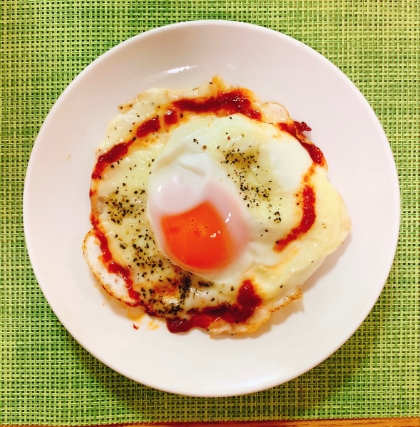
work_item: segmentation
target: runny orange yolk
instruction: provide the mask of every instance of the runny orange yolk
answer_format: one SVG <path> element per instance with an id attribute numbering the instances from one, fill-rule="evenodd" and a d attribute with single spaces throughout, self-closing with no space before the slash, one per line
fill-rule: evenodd
<path id="1" fill-rule="evenodd" d="M 235 245 L 224 220 L 212 204 L 208 202 L 204 202 L 188 211 L 174 215 L 164 216 L 161 220 L 161 226 L 165 241 L 165 248 L 173 262 L 186 269 L 190 268 L 193 270 L 210 271 L 219 269 L 227 265 L 234 257 L 236 253 Z"/>

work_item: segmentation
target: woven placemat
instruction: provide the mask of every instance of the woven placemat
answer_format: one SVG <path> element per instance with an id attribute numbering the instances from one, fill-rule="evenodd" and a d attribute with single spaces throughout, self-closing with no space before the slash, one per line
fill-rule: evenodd
<path id="1" fill-rule="evenodd" d="M 256 420 L 376 417 L 403 417 L 419 415 L 419 362 L 420 340 L 419 313 L 419 198 L 420 107 L 419 100 L 420 2 L 405 0 L 242 1 L 206 0 L 189 1 L 79 0 L 4 0 L 2 11 L 2 69 L 1 186 L 0 190 L 1 240 L 0 420 L 2 424 L 42 424 L 63 425 L 121 423 L 141 421 Z M 284 385 L 259 393 L 238 397 L 212 399 L 183 397 L 160 392 L 128 380 L 100 363 L 76 343 L 53 314 L 34 277 L 25 247 L 22 220 L 22 194 L 25 171 L 34 140 L 46 115 L 63 90 L 82 69 L 101 54 L 122 41 L 143 31 L 170 23 L 198 19 L 227 19 L 259 24 L 292 36 L 317 50 L 343 70 L 365 95 L 377 114 L 389 138 L 398 168 L 402 199 L 402 222 L 397 256 L 385 288 L 372 312 L 352 338 L 330 358 L 308 373 Z"/>

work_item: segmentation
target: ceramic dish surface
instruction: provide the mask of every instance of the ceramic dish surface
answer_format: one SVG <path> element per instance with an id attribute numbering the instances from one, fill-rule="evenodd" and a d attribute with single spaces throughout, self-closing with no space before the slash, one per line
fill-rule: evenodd
<path id="1" fill-rule="evenodd" d="M 74 80 L 55 103 L 40 131 L 29 162 L 24 190 L 24 225 L 28 250 L 37 280 L 52 309 L 64 326 L 79 343 L 103 363 L 130 379 L 164 391 L 193 396 L 230 396 L 260 391 L 286 382 L 306 372 L 326 359 L 349 339 L 370 312 L 384 285 L 393 262 L 399 230 L 399 193 L 397 173 L 388 141 L 371 107 L 351 81 L 337 68 L 321 55 L 302 43 L 277 32 L 249 24 L 221 21 L 195 21 L 167 26 L 141 34 L 117 46 L 97 59 Z M 157 87 L 186 89 L 201 85 L 218 74 L 227 82 L 249 88 L 264 102 L 273 101 L 284 105 L 294 120 L 306 122 L 313 130 L 307 135 L 323 152 L 329 165 L 329 179 L 344 199 L 353 225 L 352 231 L 344 243 L 303 286 L 303 298 L 275 314 L 256 333 L 245 336 L 222 336 L 213 338 L 199 329 L 183 334 L 171 334 L 163 321 L 145 316 L 139 318 L 127 308 L 108 297 L 96 282 L 83 257 L 82 241 L 91 227 L 89 191 L 96 150 L 104 138 L 107 123 L 118 114 L 117 106 L 126 103 L 144 90 Z"/>

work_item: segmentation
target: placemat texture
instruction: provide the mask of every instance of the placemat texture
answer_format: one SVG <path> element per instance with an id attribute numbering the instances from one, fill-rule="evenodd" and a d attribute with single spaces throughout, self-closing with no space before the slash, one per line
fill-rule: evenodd
<path id="1" fill-rule="evenodd" d="M 172 0 L 168 1 L 54 0 L 2 0 L 2 46 L 1 207 L 1 331 L 0 415 L 2 424 L 45 424 L 64 425 L 118 423 L 143 421 L 248 420 L 419 416 L 419 354 L 420 346 L 419 309 L 419 131 L 420 113 L 419 98 L 420 2 L 404 0 L 386 1 L 367 0 L 271 1 Z M 343 70 L 365 95 L 377 114 L 389 138 L 398 168 L 402 195 L 402 222 L 397 255 L 385 289 L 370 315 L 351 339 L 330 358 L 308 373 L 284 385 L 259 393 L 238 397 L 210 399 L 182 397 L 157 391 L 126 379 L 100 363 L 76 343 L 53 314 L 35 280 L 25 248 L 22 221 L 22 193 L 26 167 L 35 138 L 46 115 L 63 90 L 80 71 L 101 54 L 122 41 L 143 31 L 170 23 L 198 19 L 227 19 L 259 24 L 287 34 L 316 49 Z"/>

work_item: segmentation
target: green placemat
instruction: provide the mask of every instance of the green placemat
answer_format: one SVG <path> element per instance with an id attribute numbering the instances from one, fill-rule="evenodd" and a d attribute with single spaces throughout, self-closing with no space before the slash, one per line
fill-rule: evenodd
<path id="1" fill-rule="evenodd" d="M 419 306 L 419 135 L 420 110 L 419 99 L 420 2 L 399 0 L 307 1 L 226 1 L 218 0 L 176 1 L 2 0 L 2 47 L 1 208 L 1 336 L 0 415 L 2 424 L 91 424 L 145 421 L 254 420 L 419 416 L 419 353 L 420 349 Z M 225 19 L 251 22 L 288 34 L 314 48 L 342 69 L 360 89 L 374 108 L 389 138 L 398 167 L 402 198 L 402 222 L 397 255 L 385 289 L 370 315 L 351 339 L 329 359 L 308 373 L 282 386 L 247 396 L 212 399 L 183 397 L 160 392 L 130 381 L 101 364 L 76 343 L 53 314 L 35 280 L 25 248 L 22 221 L 22 192 L 26 166 L 35 138 L 48 111 L 70 81 L 89 63 L 116 44 L 143 31 L 170 23 L 197 19 Z"/>

